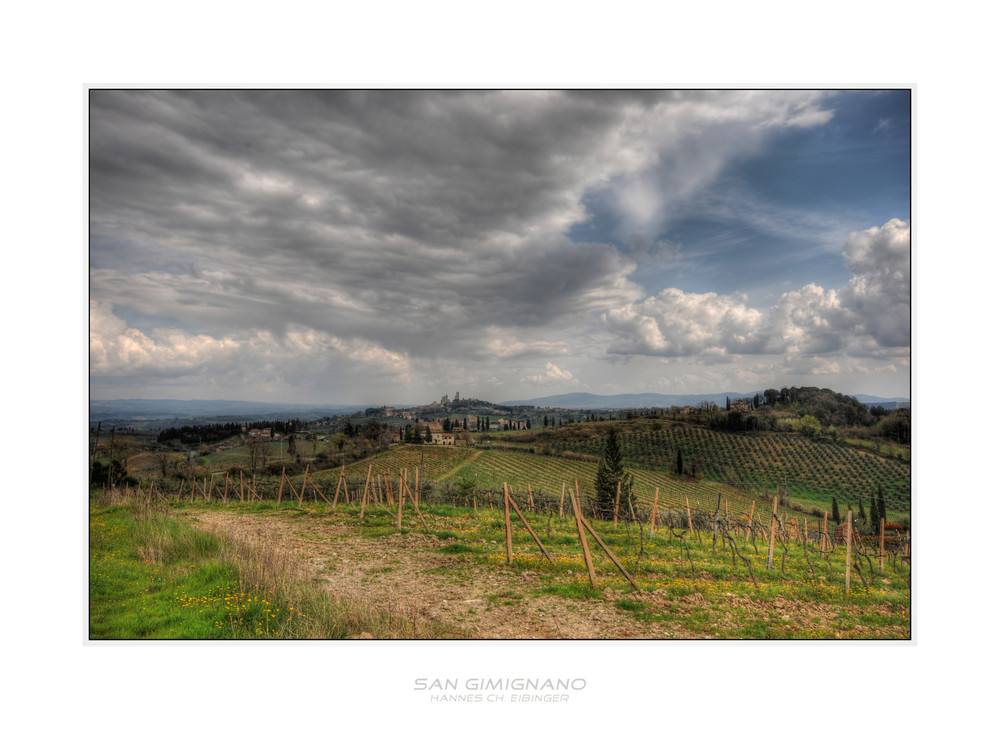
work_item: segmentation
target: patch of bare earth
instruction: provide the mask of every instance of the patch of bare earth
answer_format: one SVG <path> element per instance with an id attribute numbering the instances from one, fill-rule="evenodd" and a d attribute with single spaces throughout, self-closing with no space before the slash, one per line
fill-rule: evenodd
<path id="1" fill-rule="evenodd" d="M 198 511 L 186 515 L 194 525 L 223 535 L 237 543 L 266 544 L 295 558 L 302 578 L 310 580 L 338 598 L 447 624 L 463 637 L 490 639 L 533 638 L 613 639 L 698 638 L 731 635 L 738 626 L 731 612 L 736 608 L 765 615 L 778 615 L 796 629 L 829 628 L 842 608 L 779 598 L 765 602 L 734 595 L 724 597 L 724 603 L 713 605 L 700 594 L 674 597 L 661 590 L 639 594 L 603 590 L 602 599 L 571 599 L 556 595 L 531 594 L 543 586 L 539 573 L 467 562 L 463 557 L 439 551 L 448 542 L 422 532 L 394 533 L 381 537 L 362 537 L 356 523 L 340 518 L 314 518 L 276 514 L 247 514 L 219 511 Z M 643 621 L 614 605 L 622 597 L 645 604 L 659 614 L 677 613 L 680 618 L 693 611 L 710 610 L 718 619 L 700 634 L 671 620 Z M 881 637 L 852 634 L 839 637 Z"/>
<path id="2" fill-rule="evenodd" d="M 360 536 L 357 526 L 341 520 L 295 518 L 278 515 L 257 515 L 207 511 L 187 515 L 193 524 L 235 540 L 257 544 L 264 542 L 297 558 L 301 576 L 314 581 L 339 598 L 386 606 L 401 614 L 415 614 L 455 626 L 465 637 L 491 639 L 630 638 L 699 637 L 661 623 L 649 625 L 641 623 L 604 600 L 574 600 L 556 596 L 529 594 L 543 585 L 538 573 L 463 563 L 462 557 L 436 551 L 446 543 L 433 535 L 412 532 L 375 538 Z"/>

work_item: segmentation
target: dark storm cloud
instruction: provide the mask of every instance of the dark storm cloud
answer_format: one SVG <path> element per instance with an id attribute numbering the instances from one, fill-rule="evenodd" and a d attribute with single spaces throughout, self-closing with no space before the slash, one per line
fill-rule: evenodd
<path id="1" fill-rule="evenodd" d="M 327 370 L 410 380 L 420 371 L 461 370 L 466 362 L 523 360 L 525 380 L 568 380 L 573 369 L 545 359 L 559 353 L 602 358 L 588 340 L 603 311 L 620 312 L 646 294 L 630 277 L 646 252 L 602 241 L 574 242 L 566 234 L 590 214 L 583 202 L 589 192 L 608 190 L 633 229 L 666 216 L 671 208 L 707 185 L 732 156 L 755 148 L 771 126 L 818 124 L 828 118 L 818 93 L 589 92 L 213 91 L 93 90 L 90 109 L 91 285 L 92 370 L 100 377 L 138 372 L 174 373 L 176 383 L 196 371 L 222 382 L 257 382 L 264 372 L 275 383 L 290 374 L 319 381 Z M 141 332 L 126 317 L 179 324 Z M 693 329 L 679 351 L 695 351 L 708 341 Z M 709 325 L 714 314 L 694 318 Z"/>
<path id="2" fill-rule="evenodd" d="M 99 296 L 132 301 L 145 289 L 151 307 L 177 307 L 188 309 L 204 296 L 204 315 L 188 314 L 204 324 L 235 325 L 255 301 L 269 300 L 267 311 L 256 310 L 253 324 L 279 330 L 290 320 L 325 328 L 302 304 L 325 290 L 358 303 L 370 316 L 348 307 L 342 312 L 368 333 L 406 317 L 424 333 L 503 321 L 516 324 L 538 323 L 600 304 L 593 291 L 612 299 L 635 291 L 621 279 L 629 264 L 608 246 L 571 244 L 556 232 L 579 214 L 578 193 L 591 182 L 587 149 L 616 117 L 616 110 L 585 101 L 552 106 L 544 93 L 528 97 L 480 94 L 227 92 L 94 92 L 91 119 L 92 227 L 95 259 L 103 262 L 101 241 L 129 232 L 133 247 L 172 252 L 178 263 L 221 274 L 205 287 L 185 276 L 165 282 L 161 292 L 151 280 L 104 287 L 105 275 L 95 271 L 94 286 Z M 451 311 L 450 323 L 437 319 Z"/>

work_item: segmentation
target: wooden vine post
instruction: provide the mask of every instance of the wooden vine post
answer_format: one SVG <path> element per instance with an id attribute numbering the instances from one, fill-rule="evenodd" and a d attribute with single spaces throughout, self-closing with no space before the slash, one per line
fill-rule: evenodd
<path id="1" fill-rule="evenodd" d="M 850 590 L 852 559 L 852 536 L 853 514 L 852 510 L 848 510 L 846 530 L 846 558 L 845 581 L 845 591 L 846 595 L 850 595 Z"/>
<path id="2" fill-rule="evenodd" d="M 828 539 L 828 532 L 827 528 L 828 512 L 824 511 L 820 543 L 821 552 L 825 553 L 827 551 Z"/>
<path id="3" fill-rule="evenodd" d="M 299 495 L 299 501 L 298 506 L 301 508 L 303 496 L 304 496 L 306 486 L 308 477 L 309 464 L 307 464 L 306 470 L 304 474 L 301 489 Z"/>
<path id="4" fill-rule="evenodd" d="M 506 562 L 508 566 L 512 565 L 513 556 L 512 551 L 512 539 L 510 515 L 510 497 L 507 483 L 503 483 L 504 507 L 505 538 L 506 556 Z"/>
<path id="5" fill-rule="evenodd" d="M 773 565 L 774 546 L 778 519 L 777 511 L 778 505 L 778 496 L 776 495 L 773 501 L 770 526 L 767 565 L 767 570 L 773 570 Z"/>
<path id="6" fill-rule="evenodd" d="M 879 567 L 880 571 L 884 571 L 884 559 L 885 551 L 884 547 L 885 533 L 885 518 L 880 518 L 880 530 L 879 553 Z"/>
<path id="7" fill-rule="evenodd" d="M 336 489 L 333 504 L 334 509 L 337 505 L 338 501 L 340 495 L 341 487 L 344 481 L 344 468 L 342 465 L 342 468 Z"/>
<path id="8" fill-rule="evenodd" d="M 719 515 L 722 497 L 721 491 L 718 493 L 717 505 L 713 519 L 713 555 L 716 551 L 716 547 L 718 532 Z"/>
<path id="9" fill-rule="evenodd" d="M 654 500 L 652 508 L 650 526 L 650 536 L 651 538 L 655 529 L 658 511 L 658 495 L 659 489 L 657 486 L 654 493 Z"/>
<path id="10" fill-rule="evenodd" d="M 564 503 L 566 488 L 565 482 L 562 483 L 560 502 L 559 511 L 559 515 L 560 519 L 564 518 Z"/>
<path id="11" fill-rule="evenodd" d="M 747 532 L 746 530 L 745 542 L 749 541 L 752 529 L 752 525 L 754 512 L 755 508 L 755 502 L 752 501 L 750 513 L 748 519 Z"/>
<path id="12" fill-rule="evenodd" d="M 597 588 L 596 574 L 594 568 L 584 530 L 583 521 L 582 509 L 575 494 L 571 491 L 570 495 L 578 532 L 579 539 L 582 547 L 584 557 L 592 587 Z"/>
<path id="13" fill-rule="evenodd" d="M 278 492 L 276 505 L 280 506 L 283 489 L 284 481 L 284 476 L 285 470 L 283 466 L 281 475 L 281 479 L 279 483 L 279 488 Z"/>
<path id="14" fill-rule="evenodd" d="M 360 505 L 360 512 L 359 521 L 363 521 L 367 503 L 368 495 L 368 485 L 372 466 L 370 463 L 368 473 L 368 477 L 366 480 L 363 493 L 362 493 Z"/>
<path id="15" fill-rule="evenodd" d="M 404 473 L 400 472 L 399 488 L 398 492 L 397 511 L 397 531 L 401 531 L 402 527 L 402 517 L 404 501 L 404 492 L 403 488 L 404 484 Z"/>
<path id="16" fill-rule="evenodd" d="M 621 483 L 620 480 L 617 484 L 616 491 L 613 520 L 613 524 L 615 531 L 617 531 L 618 523 L 619 509 L 621 490 Z"/>

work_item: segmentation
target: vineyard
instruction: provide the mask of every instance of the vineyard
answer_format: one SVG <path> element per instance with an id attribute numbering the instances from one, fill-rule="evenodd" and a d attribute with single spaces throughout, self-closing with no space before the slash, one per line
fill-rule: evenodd
<path id="1" fill-rule="evenodd" d="M 836 497 L 843 503 L 867 499 L 872 490 L 881 485 L 889 508 L 899 512 L 908 512 L 910 507 L 910 462 L 880 456 L 863 449 L 841 445 L 829 440 L 814 439 L 791 433 L 727 433 L 681 423 L 670 423 L 658 430 L 626 430 L 620 434 L 626 461 L 634 468 L 673 472 L 679 452 L 686 467 L 696 469 L 705 480 L 754 487 L 759 492 L 769 487 L 781 489 L 782 494 L 803 498 Z M 566 452 L 595 457 L 603 453 L 605 439 L 596 431 L 576 439 L 552 442 L 549 447 L 555 453 Z"/>
<path id="2" fill-rule="evenodd" d="M 734 491 L 666 481 L 653 487 L 653 499 L 629 500 L 609 519 L 601 517 L 588 485 L 558 475 L 559 458 L 428 447 L 405 448 L 409 460 L 448 474 L 449 460 L 430 456 L 431 450 L 467 454 L 462 469 L 481 469 L 492 478 L 521 478 L 519 486 L 426 481 L 407 465 L 398 473 L 376 471 L 405 461 L 390 461 L 388 453 L 328 482 L 329 472 L 272 478 L 199 478 L 165 490 L 153 483 L 122 493 L 114 489 L 96 494 L 93 528 L 102 527 L 107 505 L 126 503 L 143 514 L 166 518 L 169 513 L 235 541 L 220 553 L 232 557 L 246 584 L 265 585 L 297 610 L 279 625 L 270 626 L 270 591 L 253 637 L 347 637 L 351 628 L 319 622 L 327 609 L 317 601 L 303 612 L 298 577 L 364 607 L 349 613 L 349 624 L 389 624 L 392 637 L 399 637 L 399 615 L 405 615 L 409 633 L 424 634 L 436 623 L 442 637 L 565 637 L 909 638 L 910 529 L 883 521 L 875 528 L 851 517 L 843 524 L 781 509 L 776 494 L 770 502 L 739 501 Z M 219 605 L 197 629 L 222 637 L 243 637 L 244 605 L 236 616 L 224 613 L 212 582 L 206 595 L 187 585 L 176 609 Z M 97 588 L 109 590 L 105 565 L 114 557 L 121 566 L 148 572 L 145 547 L 125 557 L 107 550 L 92 557 Z M 134 581 L 132 603 L 145 607 L 153 574 Z M 168 628 L 156 615 L 137 616 L 144 633 Z M 272 577 L 261 565 L 288 565 Z M 546 485 L 536 477 L 546 472 L 552 477 Z M 185 571 L 198 559 L 184 559 Z"/>
<path id="3" fill-rule="evenodd" d="M 786 433 L 731 434 L 681 423 L 642 421 L 574 425 L 531 434 L 488 438 L 477 447 L 398 445 L 344 466 L 319 468 L 322 462 L 278 457 L 264 468 L 250 469 L 245 445 L 213 453 L 203 468 L 165 477 L 151 458 L 136 490 L 125 494 L 105 489 L 97 496 L 94 529 L 105 526 L 102 509 L 120 498 L 160 518 L 169 513 L 235 540 L 231 555 L 258 554 L 261 564 L 305 565 L 307 584 L 324 586 L 349 605 L 336 608 L 350 626 L 374 626 L 391 636 L 568 637 L 908 638 L 911 549 L 909 460 L 882 457 L 871 448 Z M 615 427 L 633 487 L 611 509 L 597 500 L 595 483 L 608 432 Z M 328 608 L 314 607 L 305 621 L 285 621 L 281 633 L 269 632 L 270 597 L 256 624 L 262 636 L 340 637 L 369 632 L 335 622 L 315 627 Z M 187 634 L 245 637 L 242 624 L 217 610 L 204 625 L 186 607 L 211 603 L 218 595 L 211 593 L 170 606 L 192 622 Z M 119 578 L 102 570 L 120 547 L 95 555 L 93 595 L 130 587 L 100 582 Z M 850 510 L 881 485 L 887 510 L 879 521 Z M 257 560 L 230 565 L 246 584 L 260 584 Z M 143 631 L 169 630 L 141 616 Z M 110 630 L 104 599 L 98 631 Z M 837 517 L 830 508 L 833 495 L 844 507 Z M 110 544 L 118 534 L 109 532 L 93 544 Z M 304 599 L 297 593 L 285 601 L 300 608 Z M 138 551 L 133 571 L 148 569 Z M 284 576 L 273 583 L 277 595 L 286 589 Z M 179 562 L 191 570 L 198 557 Z M 150 600 L 145 589 L 132 598 Z M 185 581 L 178 588 L 193 594 Z"/>

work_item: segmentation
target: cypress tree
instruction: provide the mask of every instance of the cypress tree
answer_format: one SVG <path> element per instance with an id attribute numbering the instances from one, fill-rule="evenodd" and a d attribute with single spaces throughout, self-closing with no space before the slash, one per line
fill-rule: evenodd
<path id="1" fill-rule="evenodd" d="M 832 504 L 831 513 L 834 523 L 838 525 L 841 523 L 841 517 L 838 504 L 835 495 L 832 500 Z"/>
<path id="2" fill-rule="evenodd" d="M 632 475 L 625 471 L 623 453 L 617 432 L 613 429 L 609 433 L 605 446 L 604 455 L 599 465 L 595 483 L 595 499 L 596 507 L 600 515 L 605 518 L 611 518 L 614 513 L 614 506 L 619 483 L 621 485 L 620 504 L 628 504 L 632 483 Z"/>

